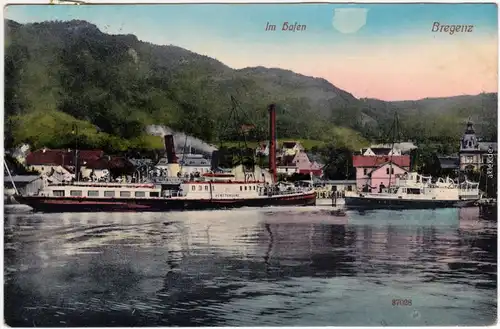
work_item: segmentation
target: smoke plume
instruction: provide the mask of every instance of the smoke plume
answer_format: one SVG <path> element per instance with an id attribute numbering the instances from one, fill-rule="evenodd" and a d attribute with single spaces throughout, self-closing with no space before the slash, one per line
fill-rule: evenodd
<path id="1" fill-rule="evenodd" d="M 159 125 L 151 125 L 146 128 L 148 134 L 162 137 L 166 135 L 170 134 L 174 136 L 174 142 L 176 150 L 183 150 L 185 146 L 187 147 L 191 147 L 199 151 L 206 153 L 211 153 L 218 149 L 213 145 L 211 145 L 195 137 L 187 135 L 184 133 L 175 131 L 168 127 Z"/>

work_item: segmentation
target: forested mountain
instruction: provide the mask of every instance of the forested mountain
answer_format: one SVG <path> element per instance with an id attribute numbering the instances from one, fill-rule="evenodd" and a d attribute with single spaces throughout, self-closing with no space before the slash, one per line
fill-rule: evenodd
<path id="1" fill-rule="evenodd" d="M 304 76 L 283 69 L 257 67 L 234 70 L 215 59 L 174 46 L 160 46 L 140 41 L 133 35 L 110 35 L 102 32 L 94 25 L 85 21 L 47 22 L 22 25 L 13 21 L 5 20 L 5 82 L 6 138 L 7 146 L 28 142 L 36 147 L 65 147 L 75 142 L 74 127 L 78 126 L 79 143 L 85 147 L 98 147 L 113 152 L 131 148 L 142 149 L 161 147 L 161 141 L 146 134 L 145 127 L 149 125 L 164 125 L 214 143 L 221 139 L 235 140 L 241 137 L 239 126 L 252 123 L 256 128 L 248 133 L 248 140 L 264 140 L 267 135 L 267 104 L 277 103 L 278 137 L 283 138 L 296 138 L 314 140 L 355 148 L 371 140 L 383 138 L 389 130 L 395 111 L 400 114 L 402 138 L 420 140 L 424 138 L 456 138 L 462 133 L 465 120 L 470 117 L 477 123 L 486 138 L 496 138 L 497 94 L 487 94 L 405 102 L 387 102 L 370 99 L 358 99 L 323 79 Z M 230 118 L 231 109 L 237 106 L 239 116 Z"/>

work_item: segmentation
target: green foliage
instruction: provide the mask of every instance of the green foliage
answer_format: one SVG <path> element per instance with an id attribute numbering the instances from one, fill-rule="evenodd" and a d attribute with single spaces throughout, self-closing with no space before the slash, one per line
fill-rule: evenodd
<path id="1" fill-rule="evenodd" d="M 401 115 L 402 139 L 410 139 L 423 144 L 441 144 L 449 152 L 457 144 L 464 127 L 464 120 L 469 116 L 476 120 L 479 131 L 486 139 L 496 138 L 496 94 L 437 99 L 429 99 L 413 102 L 389 102 L 367 99 L 359 100 L 323 79 L 307 77 L 285 70 L 259 67 L 234 70 L 215 60 L 175 46 L 158 46 L 142 42 L 132 35 L 107 35 L 88 22 L 80 21 L 39 23 L 22 25 L 11 21 L 6 21 L 5 76 L 6 146 L 10 147 L 26 141 L 36 147 L 73 147 L 77 142 L 81 147 L 100 148 L 110 152 L 119 152 L 163 149 L 161 138 L 145 136 L 145 127 L 151 124 L 164 125 L 213 143 L 224 141 L 227 146 L 236 146 L 246 139 L 250 147 L 267 138 L 268 122 L 267 105 L 277 103 L 277 136 L 280 141 L 299 140 L 307 150 L 319 150 L 334 147 L 354 151 L 373 142 L 385 141 L 395 111 Z M 240 129 L 243 124 L 252 124 L 256 127 L 243 138 Z M 79 135 L 70 134 L 74 124 L 78 125 Z M 230 116 L 233 106 L 237 108 L 239 116 Z M 231 97 L 237 100 L 236 107 Z"/>
<path id="2" fill-rule="evenodd" d="M 355 169 L 352 164 L 352 158 L 353 154 L 352 151 L 345 147 L 339 148 L 333 147 L 331 146 L 324 149 L 319 149 L 320 153 L 324 154 L 326 166 L 323 169 L 325 178 L 329 179 L 340 180 L 344 180 L 355 179 L 356 176 Z"/>

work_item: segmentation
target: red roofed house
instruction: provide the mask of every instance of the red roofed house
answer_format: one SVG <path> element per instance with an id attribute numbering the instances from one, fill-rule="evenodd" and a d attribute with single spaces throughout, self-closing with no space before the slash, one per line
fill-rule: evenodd
<path id="1" fill-rule="evenodd" d="M 52 150 L 44 148 L 29 153 L 26 158 L 26 164 L 29 169 L 38 171 L 42 174 L 50 175 L 54 171 L 64 175 L 74 177 L 75 161 L 75 154 L 74 150 L 64 150 L 58 149 Z M 78 150 L 78 156 L 79 164 L 83 169 L 87 162 L 95 161 L 104 155 L 104 151 L 100 150 Z"/>
<path id="2" fill-rule="evenodd" d="M 281 158 L 278 166 L 277 167 L 277 172 L 282 174 L 293 175 L 294 173 L 305 174 L 311 174 L 315 176 L 322 176 L 323 174 L 322 166 L 315 161 L 311 162 L 308 155 L 304 152 L 299 151 L 294 155 L 285 155 Z"/>
<path id="3" fill-rule="evenodd" d="M 109 175 L 113 176 L 125 175 L 133 173 L 135 169 L 134 165 L 124 157 L 112 156 L 104 156 L 97 159 L 91 160 L 82 165 L 81 173 L 83 178 L 89 178 L 94 181 L 102 179 Z"/>
<path id="4" fill-rule="evenodd" d="M 363 190 L 364 186 L 369 186 L 372 192 L 380 192 L 380 186 L 386 187 L 395 183 L 396 181 L 396 175 L 405 173 L 410 170 L 410 155 L 386 156 L 375 156 L 353 155 L 353 165 L 356 169 L 356 183 L 358 190 Z"/>

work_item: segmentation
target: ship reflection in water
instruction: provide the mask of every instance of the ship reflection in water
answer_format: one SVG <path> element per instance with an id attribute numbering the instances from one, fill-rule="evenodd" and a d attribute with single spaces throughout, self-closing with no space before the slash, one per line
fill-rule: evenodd
<path id="1" fill-rule="evenodd" d="M 496 219 L 485 216 L 476 208 L 403 211 L 348 212 L 346 217 L 335 217 L 325 208 L 294 208 L 240 209 L 231 211 L 187 212 L 155 214 L 7 214 L 5 220 L 5 316 L 7 324 L 14 326 L 171 326 L 364 325 L 482 325 L 495 323 L 496 315 L 497 262 Z M 393 305 L 393 300 L 411 300 L 411 305 Z"/>

